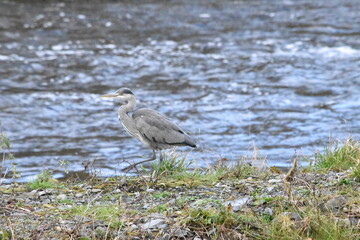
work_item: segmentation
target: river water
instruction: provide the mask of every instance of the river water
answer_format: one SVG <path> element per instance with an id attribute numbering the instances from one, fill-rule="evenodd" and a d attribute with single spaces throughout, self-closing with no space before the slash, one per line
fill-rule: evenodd
<path id="1" fill-rule="evenodd" d="M 254 145 L 267 160 L 269 165 L 288 166 L 295 156 L 301 159 L 323 149 L 330 137 L 344 139 L 349 135 L 359 139 L 360 93 L 360 2 L 339 0 L 304 0 L 182 1 L 112 1 L 108 3 L 101 1 L 65 1 L 0 1 L 0 118 L 2 129 L 11 140 L 11 149 L 16 158 L 12 162 L 21 176 L 17 181 L 27 181 L 45 168 L 53 170 L 56 178 L 64 177 L 64 168 L 59 162 L 67 162 L 69 172 L 83 174 L 83 162 L 92 161 L 100 175 L 122 174 L 120 169 L 129 163 L 143 160 L 142 156 L 150 156 L 151 152 L 134 139 L 128 136 L 119 123 L 117 117 L 119 103 L 99 98 L 102 94 L 112 92 L 123 86 L 131 88 L 139 100 L 139 106 L 148 106 L 168 116 L 196 138 L 199 149 L 177 148 L 199 167 L 211 166 L 224 157 L 230 164 L 245 155 L 251 155 Z M 11 161 L 6 160 L 4 168 L 10 168 Z"/>

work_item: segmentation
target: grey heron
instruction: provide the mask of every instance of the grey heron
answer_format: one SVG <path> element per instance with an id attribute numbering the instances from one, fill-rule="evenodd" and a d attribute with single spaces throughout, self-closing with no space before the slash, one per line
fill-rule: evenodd
<path id="1" fill-rule="evenodd" d="M 165 116 L 154 110 L 146 108 L 142 108 L 135 110 L 136 104 L 136 98 L 132 91 L 128 88 L 122 87 L 114 93 L 104 95 L 100 97 L 120 99 L 126 102 L 118 109 L 118 118 L 125 130 L 132 136 L 136 138 L 147 147 L 153 150 L 153 154 L 151 158 L 146 160 L 135 163 L 123 169 L 124 170 L 128 170 L 139 164 L 146 162 L 151 161 L 156 159 L 156 151 L 160 151 L 160 163 L 163 159 L 161 151 L 163 149 L 170 148 L 176 146 L 189 146 L 193 148 L 196 148 L 195 140 L 173 123 Z"/>

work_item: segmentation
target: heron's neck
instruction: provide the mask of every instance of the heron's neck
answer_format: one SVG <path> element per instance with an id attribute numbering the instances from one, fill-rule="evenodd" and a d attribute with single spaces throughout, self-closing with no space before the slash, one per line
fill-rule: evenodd
<path id="1" fill-rule="evenodd" d="M 123 105 L 119 108 L 118 115 L 120 121 L 124 127 L 126 131 L 132 135 L 137 134 L 135 133 L 135 129 L 136 129 L 131 117 L 128 114 L 128 113 L 133 112 L 136 105 L 136 99 L 133 95 L 133 97 L 128 100 L 127 100 L 125 105 Z"/>

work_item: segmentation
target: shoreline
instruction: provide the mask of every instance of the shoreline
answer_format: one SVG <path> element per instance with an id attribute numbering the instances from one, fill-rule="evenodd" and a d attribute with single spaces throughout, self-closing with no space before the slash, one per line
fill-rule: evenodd
<path id="1" fill-rule="evenodd" d="M 231 168 L 206 170 L 196 170 L 188 172 L 169 172 L 165 174 L 131 177 L 125 176 L 102 179 L 94 177 L 84 181 L 69 180 L 65 181 L 54 180 L 48 175 L 36 182 L 30 183 L 14 183 L 0 185 L 0 239 L 197 239 L 297 239 L 302 236 L 317 239 L 339 239 L 343 237 L 349 239 L 360 239 L 360 183 L 350 177 L 348 171 L 322 173 L 295 168 L 290 179 L 284 180 L 286 174 L 277 172 L 270 168 L 258 168 L 247 165 L 238 165 Z"/>

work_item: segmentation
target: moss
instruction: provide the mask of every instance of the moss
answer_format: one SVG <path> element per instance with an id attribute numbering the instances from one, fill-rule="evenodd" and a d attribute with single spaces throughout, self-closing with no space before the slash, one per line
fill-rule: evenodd
<path id="1" fill-rule="evenodd" d="M 170 194 L 170 192 L 164 191 L 166 192 L 154 193 L 152 195 L 154 199 L 160 199 L 167 198 Z"/>

